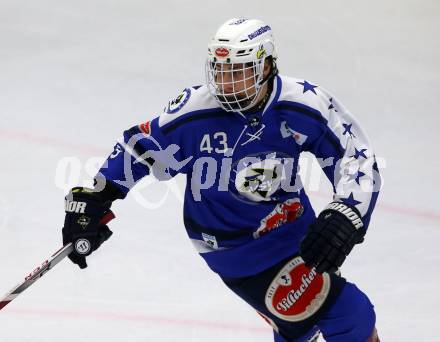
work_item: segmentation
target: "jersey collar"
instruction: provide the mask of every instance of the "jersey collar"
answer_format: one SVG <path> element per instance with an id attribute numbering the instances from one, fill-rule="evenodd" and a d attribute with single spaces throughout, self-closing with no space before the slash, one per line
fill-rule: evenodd
<path id="1" fill-rule="evenodd" d="M 281 92 L 282 87 L 282 83 L 281 78 L 277 74 L 274 81 L 273 89 L 270 97 L 265 107 L 262 112 L 262 115 L 269 111 L 278 100 Z"/>
<path id="2" fill-rule="evenodd" d="M 281 91 L 282 85 L 282 81 L 278 74 L 276 75 L 274 79 L 272 92 L 263 110 L 255 113 L 262 116 L 272 108 L 274 104 L 278 101 Z M 239 111 L 235 112 L 235 113 L 239 115 L 243 118 L 246 118 L 246 114 L 243 113 Z"/>

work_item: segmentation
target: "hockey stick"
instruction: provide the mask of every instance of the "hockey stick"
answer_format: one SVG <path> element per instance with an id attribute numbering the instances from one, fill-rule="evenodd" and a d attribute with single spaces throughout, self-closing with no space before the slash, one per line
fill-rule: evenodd
<path id="1" fill-rule="evenodd" d="M 19 284 L 15 287 L 3 297 L 0 301 L 0 310 L 4 308 L 8 304 L 24 291 L 51 269 L 63 259 L 70 254 L 73 250 L 73 243 L 68 243 L 52 255 L 49 259 L 45 260 L 42 264 L 33 270 L 30 274 L 25 277 L 24 281 Z M 101 219 L 100 223 L 104 225 L 110 221 L 116 216 L 110 211 Z"/>
<path id="2" fill-rule="evenodd" d="M 23 282 L 19 284 L 14 288 L 0 300 L 0 310 L 2 309 L 36 281 L 41 277 L 54 266 L 58 263 L 73 251 L 73 247 L 72 243 L 68 243 L 68 244 L 64 246 L 58 251 L 52 255 L 49 259 L 45 261 L 38 267 L 28 275 L 25 278 Z"/>

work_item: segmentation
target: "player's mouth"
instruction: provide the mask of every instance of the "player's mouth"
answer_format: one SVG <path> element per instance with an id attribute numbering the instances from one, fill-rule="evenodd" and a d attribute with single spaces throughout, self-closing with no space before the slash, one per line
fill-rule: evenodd
<path id="1" fill-rule="evenodd" d="M 233 95 L 224 94 L 226 95 L 217 95 L 218 100 L 225 105 L 230 107 L 232 109 L 238 109 L 245 108 L 250 104 L 253 99 L 255 95 L 253 96 L 248 97 L 243 91 L 242 93 L 238 93 Z"/>

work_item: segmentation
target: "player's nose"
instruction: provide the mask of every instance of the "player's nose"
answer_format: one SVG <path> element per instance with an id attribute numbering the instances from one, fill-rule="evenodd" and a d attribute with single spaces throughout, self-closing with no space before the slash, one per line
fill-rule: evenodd
<path id="1" fill-rule="evenodd" d="M 217 83 L 218 85 L 221 89 L 223 93 L 227 94 L 231 94 L 234 90 L 234 86 L 232 77 L 231 72 L 220 72 L 217 78 Z"/>

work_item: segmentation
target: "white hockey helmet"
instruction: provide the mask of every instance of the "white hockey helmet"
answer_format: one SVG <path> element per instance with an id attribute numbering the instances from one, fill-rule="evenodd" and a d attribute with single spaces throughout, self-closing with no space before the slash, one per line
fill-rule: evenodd
<path id="1" fill-rule="evenodd" d="M 206 79 L 209 90 L 223 109 L 227 111 L 244 111 L 253 107 L 257 101 L 264 84 L 277 73 L 275 61 L 277 54 L 271 27 L 260 20 L 254 19 L 239 19 L 235 18 L 227 21 L 218 29 L 208 46 L 208 56 L 206 64 Z M 269 76 L 263 77 L 265 61 L 270 55 L 272 59 L 272 70 Z"/>

